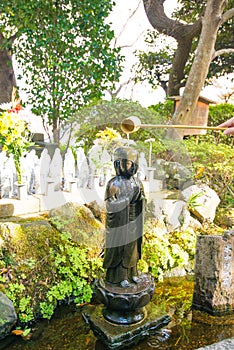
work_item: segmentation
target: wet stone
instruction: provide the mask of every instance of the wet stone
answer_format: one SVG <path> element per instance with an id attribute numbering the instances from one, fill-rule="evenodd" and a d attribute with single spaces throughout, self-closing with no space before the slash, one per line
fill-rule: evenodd
<path id="1" fill-rule="evenodd" d="M 234 314 L 234 238 L 233 231 L 229 231 L 222 236 L 199 236 L 197 240 L 195 267 L 195 281 L 193 299 L 193 308 L 205 311 L 213 315 L 219 315 Z"/>
<path id="2" fill-rule="evenodd" d="M 115 350 L 123 349 L 136 344 L 143 340 L 147 337 L 154 334 L 161 328 L 167 325 L 171 320 L 169 316 L 165 314 L 164 310 L 159 308 L 150 302 L 144 309 L 145 316 L 142 321 L 134 324 L 128 325 L 114 324 L 106 320 L 103 315 L 103 305 L 91 306 L 86 306 L 83 308 L 82 315 L 85 321 L 90 327 L 94 334 L 97 338 L 100 345 L 100 341 L 104 345 L 106 349 Z"/>

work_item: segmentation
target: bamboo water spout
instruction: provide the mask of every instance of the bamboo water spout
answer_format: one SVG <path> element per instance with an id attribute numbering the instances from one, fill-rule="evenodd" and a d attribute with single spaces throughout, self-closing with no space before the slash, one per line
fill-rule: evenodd
<path id="1" fill-rule="evenodd" d="M 193 129 L 210 130 L 217 131 L 221 130 L 225 130 L 228 128 L 224 127 L 203 126 L 195 125 L 183 125 L 153 124 L 141 124 L 141 122 L 139 118 L 135 116 L 130 117 L 126 118 L 121 122 L 121 129 L 124 133 L 129 134 L 134 132 L 140 129 L 140 128 L 145 129 L 150 129 L 154 128 L 155 129 L 163 128 L 184 129 Z"/>

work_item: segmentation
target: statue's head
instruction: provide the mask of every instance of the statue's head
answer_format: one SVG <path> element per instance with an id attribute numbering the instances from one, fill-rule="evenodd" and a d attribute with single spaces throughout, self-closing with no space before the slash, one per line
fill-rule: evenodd
<path id="1" fill-rule="evenodd" d="M 136 173 L 138 169 L 138 151 L 129 147 L 120 147 L 115 150 L 114 155 L 114 165 L 116 172 L 117 175 L 125 176 L 125 177 L 129 178 L 135 174 L 137 174 Z"/>

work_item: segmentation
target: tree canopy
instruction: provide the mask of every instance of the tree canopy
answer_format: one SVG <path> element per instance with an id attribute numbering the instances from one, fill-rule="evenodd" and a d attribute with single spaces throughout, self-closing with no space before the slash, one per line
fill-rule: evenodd
<path id="1" fill-rule="evenodd" d="M 32 112 L 43 117 L 44 123 L 51 124 L 55 143 L 60 141 L 60 130 L 63 124 L 83 106 L 88 104 L 92 99 L 101 97 L 103 90 L 112 88 L 112 82 L 117 80 L 121 71 L 121 59 L 118 49 L 112 49 L 110 43 L 113 38 L 114 34 L 106 20 L 113 6 L 113 1 L 95 1 L 67 0 L 57 1 L 39 0 L 35 2 L 31 1 L 27 2 L 20 1 L 13 5 L 11 1 L 6 1 L 7 4 L 1 6 L 2 20 L 5 26 L 1 28 L 5 30 L 7 26 L 11 26 L 12 30 L 18 38 L 17 43 L 14 47 L 15 54 L 27 83 L 28 103 L 32 104 Z"/>
<path id="2" fill-rule="evenodd" d="M 80 110 L 75 116 L 73 120 L 73 126 L 75 133 L 76 142 L 83 145 L 86 151 L 91 147 L 98 131 L 103 130 L 107 127 L 113 128 L 120 132 L 125 139 L 126 135 L 121 130 L 120 125 L 122 120 L 133 115 L 139 117 L 142 123 L 155 123 L 159 122 L 160 118 L 155 111 L 155 110 L 142 107 L 138 102 L 134 102 L 127 100 L 114 99 L 110 101 L 100 101 Z M 138 140 L 142 137 L 143 133 L 134 133 L 130 136 L 132 140 Z M 144 136 L 148 133 L 146 132 Z"/>

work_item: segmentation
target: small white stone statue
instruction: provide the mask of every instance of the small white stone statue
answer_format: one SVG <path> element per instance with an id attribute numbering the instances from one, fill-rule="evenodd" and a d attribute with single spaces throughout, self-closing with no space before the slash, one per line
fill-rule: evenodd
<path id="1" fill-rule="evenodd" d="M 63 169 L 64 175 L 64 190 L 69 190 L 69 182 L 75 179 L 75 159 L 71 149 L 69 148 L 66 153 L 65 155 L 64 162 L 64 171 Z"/>
<path id="2" fill-rule="evenodd" d="M 44 195 L 46 194 L 47 186 L 47 179 L 49 175 L 50 166 L 51 160 L 51 158 L 49 154 L 47 149 L 46 148 L 42 151 L 40 159 L 40 190 L 38 191 L 39 193 Z"/>
<path id="3" fill-rule="evenodd" d="M 83 148 L 79 147 L 77 150 L 76 154 L 77 156 L 77 167 L 78 187 L 82 188 L 86 188 L 88 183 L 89 172 L 89 168 L 87 159 L 84 152 Z"/>
<path id="4" fill-rule="evenodd" d="M 28 192 L 29 194 L 33 194 L 37 193 L 38 187 L 39 189 L 40 175 L 40 164 L 38 156 L 37 157 L 36 152 L 33 148 L 29 153 L 26 154 L 24 163 L 25 165 L 25 173 L 27 181 Z"/>
<path id="5" fill-rule="evenodd" d="M 146 160 L 144 152 L 141 152 L 140 154 L 139 161 L 138 178 L 142 181 L 147 180 L 147 173 L 148 173 L 147 169 L 148 167 L 147 160 Z"/>
<path id="6" fill-rule="evenodd" d="M 62 167 L 63 163 L 61 154 L 59 148 L 56 148 L 50 164 L 49 169 L 49 175 L 48 177 L 54 180 L 54 191 L 58 191 L 61 190 L 62 178 Z"/>
<path id="7" fill-rule="evenodd" d="M 1 163 L 0 172 L 0 181 L 1 197 L 4 198 L 8 198 L 12 197 L 13 191 L 14 176 L 15 170 L 14 162 L 12 157 L 7 157 L 6 153 L 7 152 L 4 151 L 0 152 L 0 165 Z"/>

